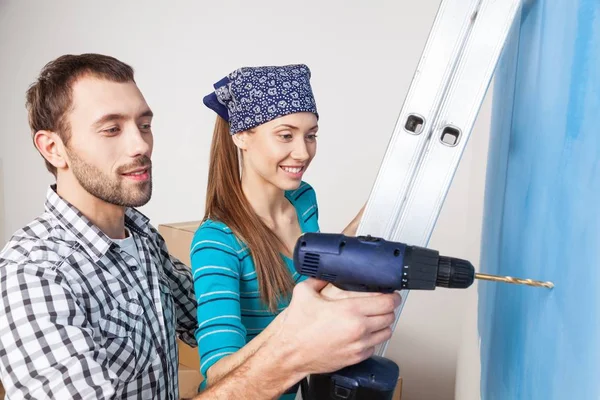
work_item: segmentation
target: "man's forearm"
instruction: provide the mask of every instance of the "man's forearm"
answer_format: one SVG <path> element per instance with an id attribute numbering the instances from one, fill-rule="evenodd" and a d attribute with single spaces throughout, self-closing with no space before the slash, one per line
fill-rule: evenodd
<path id="1" fill-rule="evenodd" d="M 265 342 L 280 328 L 280 322 L 285 312 L 284 311 L 256 337 L 242 348 L 229 356 L 223 358 L 213 365 L 207 372 L 207 380 L 208 385 L 212 385 L 216 383 L 230 372 L 241 365 L 245 362 L 262 347 Z"/>
<path id="2" fill-rule="evenodd" d="M 221 379 L 214 385 L 193 400 L 219 400 L 223 399 L 258 400 L 266 400 L 278 398 L 289 388 L 301 380 L 305 375 L 299 371 L 295 370 L 293 361 L 294 357 L 293 350 L 284 345 L 269 341 L 262 346 L 242 364 Z"/>

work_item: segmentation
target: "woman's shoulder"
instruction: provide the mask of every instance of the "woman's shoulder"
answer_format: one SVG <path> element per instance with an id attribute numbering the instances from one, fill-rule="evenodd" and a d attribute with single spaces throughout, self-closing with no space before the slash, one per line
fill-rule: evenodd
<path id="1" fill-rule="evenodd" d="M 195 235 L 210 236 L 210 235 L 223 236 L 228 236 L 233 235 L 232 231 L 225 223 L 215 220 L 209 219 L 205 219 L 198 227 L 196 230 Z"/>
<path id="2" fill-rule="evenodd" d="M 214 248 L 214 246 L 234 250 L 236 255 L 240 255 L 246 250 L 246 246 L 236 237 L 234 233 L 227 225 L 222 222 L 209 219 L 205 219 L 195 231 L 191 246 L 191 251 L 193 252 L 198 249 L 206 247 Z"/>
<path id="3" fill-rule="evenodd" d="M 318 221 L 319 215 L 318 204 L 314 188 L 306 182 L 302 181 L 299 187 L 295 190 L 286 192 L 286 196 L 293 205 L 295 209 L 303 231 L 319 231 Z"/>
<path id="4" fill-rule="evenodd" d="M 309 183 L 302 181 L 300 185 L 297 189 L 285 192 L 285 196 L 294 204 L 308 204 L 312 205 L 316 203 L 316 193 L 313 187 Z"/>

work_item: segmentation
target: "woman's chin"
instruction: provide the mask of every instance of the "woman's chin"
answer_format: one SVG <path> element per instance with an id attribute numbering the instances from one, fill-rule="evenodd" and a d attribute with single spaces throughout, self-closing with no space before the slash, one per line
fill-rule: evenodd
<path id="1" fill-rule="evenodd" d="M 302 182 L 302 178 L 295 178 L 293 179 L 288 177 L 288 178 L 283 179 L 279 178 L 275 184 L 275 186 L 276 186 L 285 191 L 291 191 L 295 190 L 299 188 Z"/>

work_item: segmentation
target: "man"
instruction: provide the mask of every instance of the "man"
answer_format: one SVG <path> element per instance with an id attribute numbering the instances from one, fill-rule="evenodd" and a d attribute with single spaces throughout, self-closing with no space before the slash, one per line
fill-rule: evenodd
<path id="1" fill-rule="evenodd" d="M 134 81 L 133 69 L 115 58 L 94 54 L 62 56 L 46 65 L 26 96 L 33 141 L 57 182 L 48 189 L 44 214 L 15 234 L 0 255 L 0 380 L 4 383 L 9 398 L 103 399 L 112 398 L 178 399 L 176 335 L 193 346 L 196 323 L 195 297 L 189 268 L 169 256 L 164 240 L 136 208 L 149 201 L 152 190 L 152 112 Z M 371 356 L 374 346 L 390 338 L 393 309 L 400 303 L 397 295 L 372 295 L 367 302 L 358 295 L 334 290 L 319 281 L 309 280 L 295 288 L 289 308 L 276 319 L 277 328 L 270 339 L 231 372 L 196 398 L 201 399 L 273 399 L 309 374 L 335 370 Z"/>

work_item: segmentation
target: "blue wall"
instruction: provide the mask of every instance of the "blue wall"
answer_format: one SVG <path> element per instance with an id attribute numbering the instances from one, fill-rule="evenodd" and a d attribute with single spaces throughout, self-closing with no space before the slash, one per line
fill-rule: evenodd
<path id="1" fill-rule="evenodd" d="M 553 281 L 557 287 L 551 290 L 484 282 L 479 283 L 479 325 L 482 371 L 481 391 L 483 399 L 600 399 L 600 0 L 538 0 L 525 2 L 520 27 L 508 44 L 496 74 L 494 108 L 487 181 L 481 268 L 482 272 Z"/>

